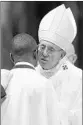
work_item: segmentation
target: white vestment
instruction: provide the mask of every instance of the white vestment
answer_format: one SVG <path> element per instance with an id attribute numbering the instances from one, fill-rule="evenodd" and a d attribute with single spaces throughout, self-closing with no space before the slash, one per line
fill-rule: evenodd
<path id="1" fill-rule="evenodd" d="M 38 72 L 48 79 L 50 79 L 52 80 L 52 84 L 57 95 L 58 105 L 60 114 L 60 118 L 59 120 L 61 121 L 60 125 L 82 125 L 82 85 L 82 71 L 78 68 L 71 64 L 72 61 L 73 64 L 76 60 L 76 57 L 74 48 L 72 43 L 74 40 L 76 36 L 77 32 L 77 28 L 75 19 L 73 14 L 71 8 L 66 8 L 64 4 L 61 5 L 53 9 L 46 14 L 42 19 L 39 25 L 38 33 L 39 43 L 42 44 L 42 41 L 46 41 L 56 45 L 66 52 L 66 56 L 62 59 L 56 67 L 51 69 L 52 70 L 44 70 L 39 66 L 36 68 Z M 44 55 L 43 51 L 47 49 L 44 49 L 46 48 L 42 49 L 41 54 L 43 58 L 50 58 L 50 54 Z M 69 62 L 70 59 L 71 62 Z M 54 124 L 57 125 L 57 124 L 58 123 Z M 45 45 L 47 46 L 46 43 Z M 56 99 L 56 96 L 55 97 Z M 58 116 L 58 113 L 57 114 Z"/>
<path id="2" fill-rule="evenodd" d="M 39 66 L 35 69 L 48 79 L 52 81 L 53 86 L 57 94 L 58 103 L 59 109 L 62 113 L 61 114 L 60 121 L 61 119 L 61 125 L 82 125 L 82 70 L 76 67 L 65 57 L 65 58 L 61 60 L 61 61 L 54 69 L 48 70 L 44 70 Z"/>
<path id="3" fill-rule="evenodd" d="M 61 125 L 60 122 L 60 112 L 58 108 L 57 99 L 57 97 L 54 89 L 53 86 L 50 81 L 48 83 L 48 80 L 37 73 L 36 72 L 34 69 L 24 68 L 15 68 L 11 70 L 9 74 L 7 83 L 6 88 L 6 98 L 4 102 L 2 103 L 1 108 L 1 125 Z M 22 65 L 22 63 L 19 64 Z M 24 62 L 23 65 L 25 64 Z M 30 65 L 29 63 L 28 65 Z M 65 123 L 64 125 L 66 125 Z"/>

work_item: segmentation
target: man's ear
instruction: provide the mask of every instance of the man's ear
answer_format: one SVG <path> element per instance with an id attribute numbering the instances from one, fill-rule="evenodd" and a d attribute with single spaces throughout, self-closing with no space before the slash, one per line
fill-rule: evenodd
<path id="1" fill-rule="evenodd" d="M 35 51 L 34 50 L 33 55 L 33 56 L 36 61 L 37 57 L 37 52 Z"/>
<path id="2" fill-rule="evenodd" d="M 12 53 L 10 53 L 10 59 L 12 62 L 13 63 L 14 63 L 14 59 Z"/>
<path id="3" fill-rule="evenodd" d="M 35 60 L 38 60 L 38 45 L 37 47 L 33 52 L 33 56 Z"/>
<path id="4" fill-rule="evenodd" d="M 77 55 L 75 54 L 73 54 L 68 57 L 68 58 L 70 62 L 74 64 L 75 63 L 77 59 Z"/>
<path id="5" fill-rule="evenodd" d="M 34 59 L 36 59 L 36 53 L 34 51 L 33 54 Z"/>
<path id="6" fill-rule="evenodd" d="M 35 61 L 35 68 L 37 65 L 38 59 L 38 55 L 37 51 L 34 51 L 33 53 L 33 57 Z"/>
<path id="7" fill-rule="evenodd" d="M 61 52 L 61 60 L 66 54 L 66 53 L 63 49 Z"/>

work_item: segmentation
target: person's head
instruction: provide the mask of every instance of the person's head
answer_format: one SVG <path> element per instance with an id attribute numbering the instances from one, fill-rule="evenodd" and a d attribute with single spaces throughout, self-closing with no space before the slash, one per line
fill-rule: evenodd
<path id="1" fill-rule="evenodd" d="M 72 53 L 69 51 L 74 50 L 69 48 L 72 48 L 72 43 L 76 35 L 77 31 L 77 29 L 74 17 L 70 8 L 66 9 L 64 5 L 62 5 L 52 10 L 44 16 L 44 17 L 41 21 L 39 27 L 38 33 L 39 41 L 39 50 L 38 48 L 39 52 L 38 51 L 39 58 L 39 62 L 42 67 L 42 68 L 46 69 L 50 69 L 57 65 L 62 58 L 66 55 L 66 56 L 71 54 L 75 51 L 72 51 Z"/>
<path id="2" fill-rule="evenodd" d="M 39 62 L 42 67 L 42 68 L 47 69 L 49 69 L 54 68 L 65 55 L 67 53 L 65 51 L 56 45 L 48 41 L 42 40 L 44 41 L 40 41 L 42 42 L 39 44 L 38 54 L 38 58 Z"/>
<path id="3" fill-rule="evenodd" d="M 11 57 L 14 63 L 21 62 L 28 62 L 34 65 L 35 67 L 37 64 L 37 50 L 36 52 L 37 48 L 37 44 L 34 38 L 30 35 L 25 33 L 23 33 L 16 35 L 12 40 L 12 46 L 11 53 Z"/>

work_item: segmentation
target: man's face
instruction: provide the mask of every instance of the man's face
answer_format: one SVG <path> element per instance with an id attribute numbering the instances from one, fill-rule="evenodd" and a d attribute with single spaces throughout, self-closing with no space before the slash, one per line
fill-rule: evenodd
<path id="1" fill-rule="evenodd" d="M 40 64 L 42 68 L 46 69 L 50 69 L 56 66 L 60 59 L 61 59 L 61 55 L 63 51 L 62 49 L 54 44 L 50 43 L 52 42 L 44 41 L 45 40 L 41 41 L 40 45 L 39 43 L 38 54 L 38 59 Z"/>

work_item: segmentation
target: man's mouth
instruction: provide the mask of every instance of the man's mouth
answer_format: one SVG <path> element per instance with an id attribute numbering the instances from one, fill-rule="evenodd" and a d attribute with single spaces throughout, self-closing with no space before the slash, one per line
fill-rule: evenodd
<path id="1" fill-rule="evenodd" d="M 41 61 L 45 63 L 48 61 L 47 59 L 43 58 L 41 58 Z"/>

